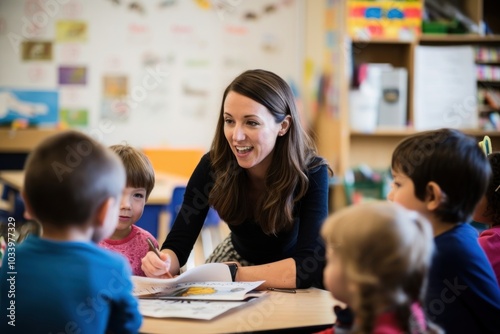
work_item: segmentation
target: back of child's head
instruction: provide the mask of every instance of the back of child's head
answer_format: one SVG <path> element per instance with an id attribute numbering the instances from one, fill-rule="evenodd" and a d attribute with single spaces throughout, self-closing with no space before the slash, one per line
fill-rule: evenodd
<path id="1" fill-rule="evenodd" d="M 489 164 L 483 152 L 479 147 L 475 138 L 468 136 L 457 130 L 449 129 L 441 129 L 431 131 L 421 132 L 406 138 L 400 142 L 393 153 L 391 166 L 394 171 L 402 173 L 410 178 L 414 184 L 415 196 L 422 201 L 426 198 L 428 182 L 435 182 L 444 194 L 445 199 L 434 213 L 438 219 L 446 222 L 455 223 L 467 221 L 473 213 L 475 207 L 483 195 L 489 182 L 491 171 Z"/>
<path id="2" fill-rule="evenodd" d="M 333 251 L 343 268 L 345 281 L 353 286 L 349 303 L 359 321 L 363 332 L 371 333 L 377 315 L 388 310 L 395 310 L 400 327 L 408 331 L 408 321 L 412 304 L 421 301 L 425 287 L 433 248 L 432 229 L 428 221 L 416 212 L 408 210 L 396 203 L 381 201 L 373 201 L 344 208 L 329 217 L 322 228 L 322 234 L 328 251 Z"/>
<path id="3" fill-rule="evenodd" d="M 144 153 L 137 149 L 128 145 L 114 145 L 109 148 L 116 153 L 121 159 L 124 165 L 127 177 L 127 181 L 126 182 L 127 186 L 137 188 L 144 188 L 146 191 L 146 201 L 149 196 L 155 184 L 155 173 L 152 165 L 148 157 Z"/>
<path id="4" fill-rule="evenodd" d="M 37 146 L 29 156 L 25 165 L 24 196 L 30 207 L 34 217 L 43 224 L 48 223 L 56 226 L 77 225 L 82 225 L 88 222 L 93 216 L 98 208 L 109 198 L 120 199 L 125 183 L 125 172 L 122 163 L 114 153 L 85 134 L 74 131 L 67 131 L 50 137 Z"/>
<path id="5" fill-rule="evenodd" d="M 489 184 L 485 194 L 486 200 L 486 211 L 482 215 L 487 216 L 492 226 L 496 226 L 500 225 L 500 152 L 493 152 L 487 156 L 492 170 L 492 176 Z"/>

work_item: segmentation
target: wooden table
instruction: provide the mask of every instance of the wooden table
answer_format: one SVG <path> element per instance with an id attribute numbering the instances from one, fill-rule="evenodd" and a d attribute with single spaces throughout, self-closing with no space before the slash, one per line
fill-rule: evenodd
<path id="1" fill-rule="evenodd" d="M 153 334 L 166 333 L 194 333 L 198 334 L 273 331 L 282 331 L 286 333 L 296 333 L 300 332 L 309 333 L 331 326 L 335 320 L 333 305 L 341 303 L 332 298 L 330 292 L 314 288 L 298 290 L 296 294 L 277 292 L 270 292 L 265 296 L 253 301 L 242 307 L 229 311 L 210 321 L 185 319 L 159 318 L 145 317 L 140 332 Z"/>

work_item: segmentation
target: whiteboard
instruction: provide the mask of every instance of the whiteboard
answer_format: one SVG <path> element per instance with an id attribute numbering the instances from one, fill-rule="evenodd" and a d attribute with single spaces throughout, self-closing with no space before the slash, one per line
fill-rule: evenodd
<path id="1" fill-rule="evenodd" d="M 235 76 L 247 69 L 261 68 L 273 71 L 295 86 L 300 86 L 303 62 L 304 0 L 225 0 L 215 1 L 193 0 L 146 0 L 140 1 L 104 0 L 0 0 L 0 89 L 57 91 L 59 95 L 59 108 L 84 119 L 81 123 L 69 124 L 86 132 L 107 145 L 125 142 L 140 147 L 196 147 L 209 149 L 220 109 L 223 90 Z M 31 52 L 37 42 L 52 45 L 47 54 Z M 66 80 L 60 73 L 70 71 Z"/>

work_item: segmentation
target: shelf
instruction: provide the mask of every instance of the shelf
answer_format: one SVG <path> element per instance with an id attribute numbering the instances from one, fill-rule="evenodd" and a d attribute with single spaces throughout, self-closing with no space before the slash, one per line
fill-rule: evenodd
<path id="1" fill-rule="evenodd" d="M 500 35 L 488 35 L 484 36 L 472 34 L 425 34 L 420 37 L 420 42 L 426 42 L 449 43 L 463 42 L 466 43 L 496 43 L 500 42 Z"/>
<path id="2" fill-rule="evenodd" d="M 500 85 L 500 80 L 493 80 L 481 79 L 477 79 L 477 82 L 486 84 L 499 85 Z"/>
<path id="3" fill-rule="evenodd" d="M 371 39 L 353 38 L 352 41 L 353 44 L 367 44 L 371 43 L 376 44 L 411 44 L 417 42 L 414 40 L 404 40 L 393 38 L 377 38 Z"/>
<path id="4" fill-rule="evenodd" d="M 352 137 L 403 137 L 415 134 L 422 131 L 415 130 L 414 128 L 404 128 L 402 129 L 378 129 L 371 133 L 351 130 L 349 135 Z M 475 129 L 458 129 L 461 131 L 469 135 L 476 136 L 482 136 L 487 135 L 491 137 L 500 137 L 500 131 L 496 131 Z"/>
<path id="5" fill-rule="evenodd" d="M 475 63 L 478 65 L 500 65 L 500 60 L 496 61 L 480 61 L 476 60 Z"/>
<path id="6" fill-rule="evenodd" d="M 350 131 L 351 138 L 352 137 L 364 137 L 368 136 L 375 137 L 398 137 L 407 136 L 413 134 L 417 132 L 412 128 L 404 128 L 398 129 L 394 128 L 396 129 L 377 129 L 373 132 L 364 132 L 353 130 Z"/>
<path id="7" fill-rule="evenodd" d="M 366 44 L 370 43 L 377 44 L 406 44 L 429 43 L 473 43 L 477 44 L 484 43 L 500 43 L 500 35 L 486 35 L 484 36 L 472 34 L 423 34 L 418 38 L 414 40 L 404 40 L 393 38 L 376 38 L 372 39 L 354 38 L 352 39 L 352 43 L 357 44 Z"/>
<path id="8" fill-rule="evenodd" d="M 44 139 L 62 131 L 58 129 L 42 128 L 33 128 L 14 130 L 7 128 L 0 128 L 0 153 L 18 153 L 22 152 L 25 153 L 29 152 Z"/>

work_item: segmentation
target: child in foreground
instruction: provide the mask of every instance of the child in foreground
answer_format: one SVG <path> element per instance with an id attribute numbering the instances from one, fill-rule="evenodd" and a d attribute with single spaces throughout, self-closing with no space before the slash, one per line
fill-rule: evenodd
<path id="1" fill-rule="evenodd" d="M 491 167 L 493 176 L 489 184 L 485 195 L 477 206 L 475 210 L 473 219 L 478 222 L 486 224 L 490 227 L 481 233 L 478 240 L 482 248 L 486 254 L 491 264 L 499 284 L 500 286 L 500 152 L 494 152 L 488 155 L 488 159 Z"/>
<path id="2" fill-rule="evenodd" d="M 158 248 L 158 243 L 151 233 L 135 225 L 135 224 L 141 217 L 143 213 L 145 204 L 155 184 L 155 175 L 154 170 L 150 161 L 142 152 L 128 145 L 114 145 L 109 148 L 120 157 L 124 165 L 127 179 L 125 188 L 124 188 L 119 206 L 119 214 L 118 223 L 114 232 L 109 238 L 105 239 L 99 243 L 100 246 L 123 254 L 129 261 L 131 266 L 133 275 L 142 276 L 146 276 L 141 268 L 141 260 L 146 255 L 149 250 L 147 239 L 150 239 L 155 247 Z"/>
<path id="3" fill-rule="evenodd" d="M 427 322 L 422 307 L 422 299 L 433 248 L 431 227 L 425 218 L 413 211 L 408 210 L 397 204 L 383 201 L 374 201 L 345 208 L 330 216 L 324 224 L 321 232 L 326 244 L 327 263 L 324 273 L 324 285 L 336 299 L 348 304 L 354 315 L 354 322 L 351 333 L 441 333 L 439 329 Z M 336 333 L 336 327 L 321 332 L 321 334 Z"/>
<path id="4" fill-rule="evenodd" d="M 116 226 L 120 199 L 125 182 L 125 173 L 122 163 L 114 153 L 82 133 L 69 131 L 51 137 L 42 142 L 30 155 L 25 166 L 25 179 L 22 194 L 28 214 L 43 226 L 42 236 L 30 235 L 11 252 L 15 252 L 15 264 L 10 268 L 5 257 L 0 273 L 0 333 L 137 333 L 142 321 L 137 301 L 132 295 L 132 288 L 130 267 L 122 256 L 100 248 L 95 243 L 112 234 Z"/>
<path id="5" fill-rule="evenodd" d="M 419 212 L 427 218 L 432 225 L 436 250 L 429 274 L 429 282 L 425 298 L 425 309 L 430 319 L 449 333 L 498 333 L 500 326 L 500 290 L 489 261 L 477 241 L 477 231 L 468 223 L 477 204 L 486 191 L 491 175 L 491 169 L 486 157 L 479 147 L 475 138 L 468 136 L 457 130 L 446 129 L 416 133 L 400 142 L 393 153 L 391 166 L 393 177 L 392 187 L 387 199 Z"/>

